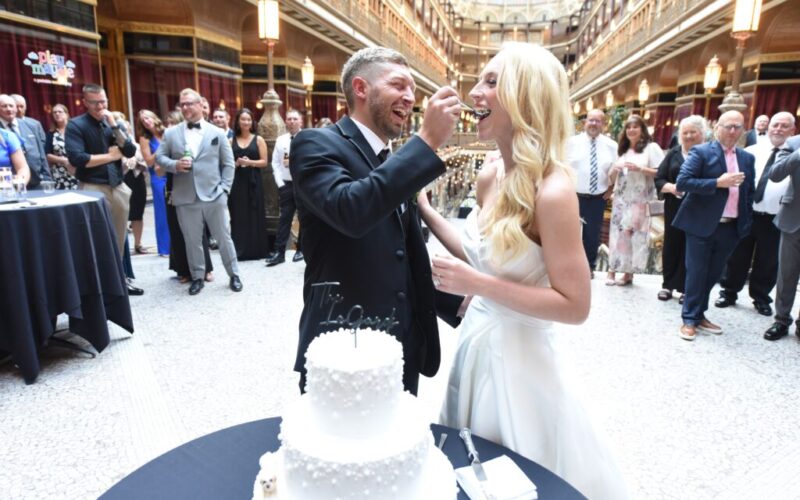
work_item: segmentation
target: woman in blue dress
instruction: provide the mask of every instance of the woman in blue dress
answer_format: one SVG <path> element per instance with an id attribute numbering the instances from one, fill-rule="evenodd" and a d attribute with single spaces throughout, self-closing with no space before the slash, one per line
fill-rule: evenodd
<path id="1" fill-rule="evenodd" d="M 155 163 L 155 153 L 159 146 L 165 128 L 159 117 L 151 111 L 144 109 L 139 112 L 138 127 L 139 143 L 142 155 L 148 167 L 150 176 L 152 193 L 158 254 L 163 257 L 169 257 L 170 242 L 169 229 L 167 221 L 165 193 L 166 180 L 164 176 L 165 172 Z"/>

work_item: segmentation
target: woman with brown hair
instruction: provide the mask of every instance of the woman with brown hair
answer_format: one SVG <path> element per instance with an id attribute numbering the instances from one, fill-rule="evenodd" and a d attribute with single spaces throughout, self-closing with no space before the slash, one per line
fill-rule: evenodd
<path id="1" fill-rule="evenodd" d="M 263 188 L 261 172 L 268 165 L 266 141 L 256 134 L 255 122 L 252 112 L 246 108 L 241 108 L 235 116 L 233 128 L 232 149 L 236 168 L 228 202 L 230 214 L 231 236 L 234 242 L 238 260 L 260 259 L 266 257 L 269 251 L 269 245 L 267 236 Z"/>
<path id="2" fill-rule="evenodd" d="M 137 131 L 138 140 L 142 155 L 149 170 L 152 193 L 157 245 L 159 256 L 165 257 L 169 255 L 170 249 L 170 236 L 166 213 L 165 188 L 166 180 L 163 172 L 155 161 L 155 153 L 158 148 L 165 128 L 160 118 L 154 112 L 142 108 L 138 114 Z"/>
<path id="3" fill-rule="evenodd" d="M 650 225 L 648 204 L 656 198 L 654 179 L 664 154 L 659 145 L 654 142 L 643 119 L 637 115 L 632 115 L 627 120 L 618 140 L 618 150 L 619 158 L 609 171 L 609 182 L 614 185 L 609 237 L 609 271 L 607 276 L 606 285 L 628 285 L 632 283 L 634 273 L 646 271 L 649 254 L 649 235 Z M 615 279 L 615 272 L 624 272 L 622 279 Z"/>
<path id="4" fill-rule="evenodd" d="M 69 112 L 65 105 L 61 104 L 56 104 L 52 107 L 51 114 L 53 122 L 53 128 L 46 134 L 45 148 L 52 177 L 55 183 L 55 188 L 63 190 L 73 190 L 78 189 L 78 182 L 74 175 L 75 169 L 70 164 L 66 155 L 65 142 L 65 132 L 69 119 Z"/>

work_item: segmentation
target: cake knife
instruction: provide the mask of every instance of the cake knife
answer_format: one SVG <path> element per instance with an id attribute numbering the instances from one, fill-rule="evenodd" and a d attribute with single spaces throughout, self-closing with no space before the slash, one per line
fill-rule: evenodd
<path id="1" fill-rule="evenodd" d="M 495 497 L 488 492 L 486 487 L 488 479 L 484 469 L 480 461 L 478 453 L 472 440 L 471 430 L 466 427 L 461 429 L 459 435 L 464 442 L 467 449 L 468 457 L 471 462 L 471 466 L 479 482 L 479 484 L 487 500 L 495 500 Z"/>

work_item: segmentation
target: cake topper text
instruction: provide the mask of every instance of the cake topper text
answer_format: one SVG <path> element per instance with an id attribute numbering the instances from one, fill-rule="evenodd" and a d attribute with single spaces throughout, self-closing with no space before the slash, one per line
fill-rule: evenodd
<path id="1" fill-rule="evenodd" d="M 337 305 L 344 301 L 344 297 L 340 294 L 336 293 L 334 289 L 339 286 L 339 282 L 312 283 L 311 287 L 320 288 L 318 307 L 322 310 L 327 312 L 324 320 L 320 322 L 321 326 L 329 327 L 329 326 L 346 328 L 352 330 L 354 334 L 359 329 L 369 327 L 389 333 L 399 323 L 395 316 L 395 308 L 392 308 L 390 315 L 384 318 L 366 316 L 364 309 L 361 305 L 354 305 L 348 310 L 346 315 L 336 314 L 335 309 Z M 357 345 L 357 337 L 355 340 Z"/>

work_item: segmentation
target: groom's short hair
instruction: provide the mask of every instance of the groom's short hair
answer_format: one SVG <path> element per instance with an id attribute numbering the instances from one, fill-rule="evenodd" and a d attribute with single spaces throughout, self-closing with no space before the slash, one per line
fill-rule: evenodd
<path id="1" fill-rule="evenodd" d="M 373 71 L 376 66 L 384 64 L 396 64 L 408 66 L 406 58 L 400 53 L 392 49 L 384 47 L 368 47 L 355 52 L 344 65 L 342 71 L 342 86 L 348 106 L 352 112 L 355 102 L 352 83 L 354 77 L 361 77 L 367 80 L 372 81 Z"/>

